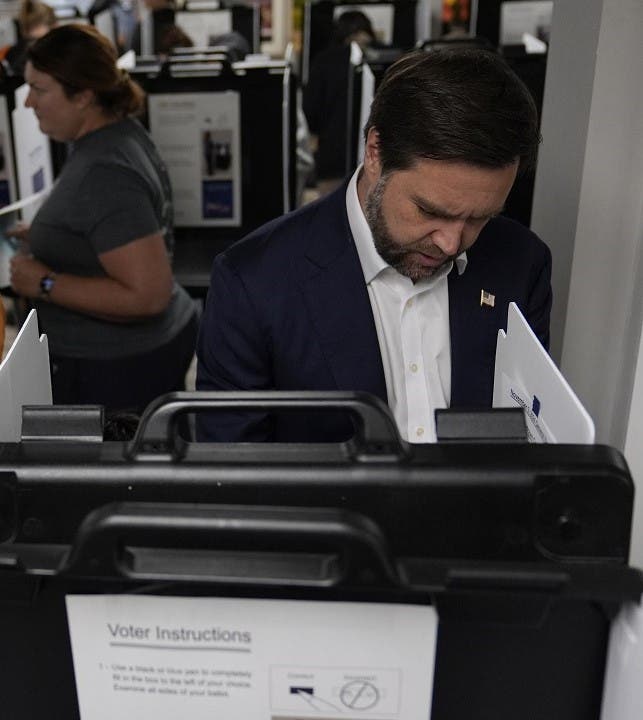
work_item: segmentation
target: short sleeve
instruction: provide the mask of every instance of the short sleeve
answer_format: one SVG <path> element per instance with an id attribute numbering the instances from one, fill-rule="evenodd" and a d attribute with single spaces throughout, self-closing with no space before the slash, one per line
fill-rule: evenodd
<path id="1" fill-rule="evenodd" d="M 92 168 L 83 181 L 77 205 L 76 217 L 70 221 L 87 238 L 97 255 L 127 244 L 139 238 L 159 232 L 163 230 L 155 209 L 152 190 L 137 173 L 127 168 L 114 165 L 99 165 Z"/>

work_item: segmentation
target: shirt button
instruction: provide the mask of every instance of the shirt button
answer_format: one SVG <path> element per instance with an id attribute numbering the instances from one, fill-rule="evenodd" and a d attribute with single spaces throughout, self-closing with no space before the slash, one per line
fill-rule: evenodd
<path id="1" fill-rule="evenodd" d="M 409 366 L 412 373 L 416 373 L 418 370 L 418 365 L 415 363 L 411 363 L 410 366 Z"/>
<path id="2" fill-rule="evenodd" d="M 406 304 L 408 308 L 409 307 L 412 307 L 414 302 L 412 298 L 408 300 Z"/>
<path id="3" fill-rule="evenodd" d="M 416 430 L 416 436 L 418 437 L 422 437 L 424 433 L 424 428 L 422 427 L 418 427 Z"/>

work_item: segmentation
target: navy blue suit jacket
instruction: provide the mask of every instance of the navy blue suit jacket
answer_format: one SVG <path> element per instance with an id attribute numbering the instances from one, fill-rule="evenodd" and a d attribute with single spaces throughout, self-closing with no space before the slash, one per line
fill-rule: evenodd
<path id="1" fill-rule="evenodd" d="M 338 390 L 367 391 L 387 401 L 385 379 L 369 296 L 348 222 L 344 185 L 329 196 L 263 226 L 216 258 L 197 347 L 198 360 L 197 383 L 198 390 Z M 448 277 L 451 348 L 451 407 L 491 407 L 496 343 L 498 328 L 506 328 L 508 302 L 515 301 L 546 348 L 549 340 L 551 254 L 543 242 L 529 230 L 511 220 L 497 216 L 488 223 L 467 255 L 467 268 L 460 277 L 455 267 Z M 239 440 L 316 441 L 344 439 L 353 433 L 345 418 L 330 414 L 272 416 L 225 413 L 198 416 L 198 435 L 200 440 Z M 494 307 L 479 304 L 482 289 L 496 296 Z"/>

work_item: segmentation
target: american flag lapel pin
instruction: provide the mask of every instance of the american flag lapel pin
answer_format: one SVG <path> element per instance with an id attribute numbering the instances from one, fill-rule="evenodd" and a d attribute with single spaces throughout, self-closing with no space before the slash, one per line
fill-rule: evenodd
<path id="1" fill-rule="evenodd" d="M 480 298 L 480 306 L 494 307 L 495 303 L 495 296 L 482 288 Z"/>

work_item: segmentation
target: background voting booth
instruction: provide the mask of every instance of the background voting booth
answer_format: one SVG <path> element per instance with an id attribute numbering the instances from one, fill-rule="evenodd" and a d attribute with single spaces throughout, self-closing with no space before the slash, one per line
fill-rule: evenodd
<path id="1" fill-rule="evenodd" d="M 188 2 L 174 13 L 174 21 L 187 35 L 192 41 L 195 47 L 200 48 L 215 44 L 218 37 L 235 32 L 244 38 L 248 45 L 248 51 L 255 53 L 260 51 L 260 17 L 258 4 L 237 4 L 199 1 L 201 2 Z M 146 56 L 159 52 L 159 48 L 155 48 L 153 40 L 152 15 L 143 6 L 140 33 L 140 54 Z"/>
<path id="2" fill-rule="evenodd" d="M 198 52 L 173 55 L 165 65 L 141 63 L 131 72 L 147 92 L 149 129 L 169 172 L 173 187 L 176 237 L 174 267 L 178 281 L 191 291 L 203 292 L 208 288 L 211 263 L 216 254 L 260 225 L 294 208 L 296 184 L 296 121 L 295 82 L 288 62 L 265 60 L 231 63 L 215 51 L 209 55 Z"/>
<path id="3" fill-rule="evenodd" d="M 506 719 L 630 720 L 623 699 L 640 693 L 640 660 L 633 644 L 640 629 L 641 573 L 626 566 L 634 485 L 620 453 L 594 445 L 480 444 L 460 443 L 411 447 L 400 441 L 391 416 L 381 402 L 365 396 L 258 393 L 252 396 L 204 394 L 166 396 L 150 408 L 133 443 L 37 439 L 0 445 L 0 661 L 4 716 L 17 720 L 51 716 L 89 720 L 118 717 L 155 718 L 335 718 L 463 720 L 472 717 Z M 321 446 L 183 445 L 174 430 L 177 414 L 199 407 L 210 410 L 244 402 L 250 407 L 341 408 L 353 413 L 358 431 L 351 443 Z"/>
<path id="4" fill-rule="evenodd" d="M 387 2 L 366 2 L 358 3 L 329 0 L 314 2 L 307 0 L 304 6 L 304 20 L 302 44 L 302 80 L 305 84 L 308 80 L 311 64 L 318 53 L 330 45 L 332 40 L 334 22 L 344 11 L 357 10 L 363 12 L 371 21 L 378 44 L 403 50 L 410 50 L 416 45 L 416 20 L 417 4 L 416 0 L 395 0 Z"/>
<path id="5" fill-rule="evenodd" d="M 176 24 L 183 29 L 192 40 L 195 47 L 204 47 L 216 44 L 217 37 L 234 31 L 240 34 L 246 41 L 251 52 L 256 53 L 260 52 L 260 18 L 258 5 L 210 3 L 210 7 L 205 2 L 187 2 L 183 10 L 177 12 L 175 16 Z"/>

